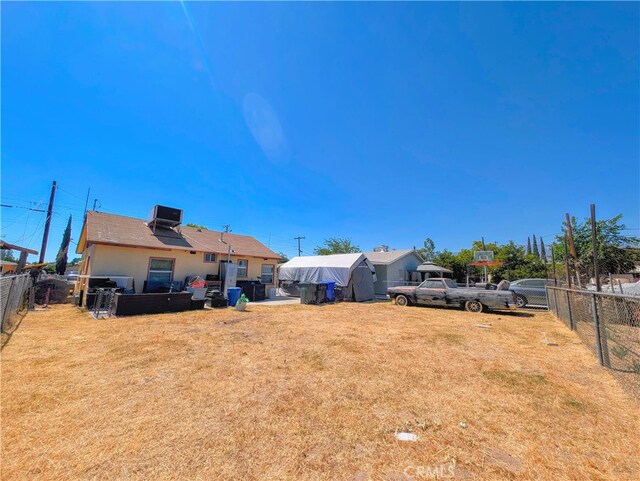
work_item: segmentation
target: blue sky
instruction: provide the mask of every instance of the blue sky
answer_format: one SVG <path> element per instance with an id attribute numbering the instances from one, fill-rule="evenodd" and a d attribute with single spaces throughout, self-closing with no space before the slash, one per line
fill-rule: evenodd
<path id="1" fill-rule="evenodd" d="M 307 254 L 327 236 L 349 237 L 366 251 L 382 243 L 398 248 L 418 247 L 426 236 L 434 239 L 437 248 L 461 249 L 483 235 L 487 241 L 526 243 L 526 237 L 534 233 L 550 241 L 567 212 L 585 218 L 593 201 L 601 218 L 623 213 L 631 234 L 640 227 L 640 60 L 639 3 L 250 3 L 105 3 L 2 3 L 2 203 L 26 208 L 47 201 L 52 179 L 60 184 L 46 258 L 54 259 L 68 215 L 73 213 L 74 239 L 78 236 L 88 187 L 103 211 L 144 218 L 156 202 L 185 209 L 185 220 L 217 229 L 228 222 L 234 232 L 251 235 L 292 256 L 296 252 L 294 236 L 304 235 L 303 249 Z M 2 239 L 40 249 L 44 214 L 14 207 L 2 209 Z"/>

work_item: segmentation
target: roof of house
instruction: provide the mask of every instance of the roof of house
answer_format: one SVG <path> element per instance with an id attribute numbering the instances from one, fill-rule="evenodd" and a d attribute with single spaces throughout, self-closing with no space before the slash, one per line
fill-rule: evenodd
<path id="1" fill-rule="evenodd" d="M 15 266 L 19 265 L 16 262 L 4 260 L 0 260 L 0 265 Z"/>
<path id="2" fill-rule="evenodd" d="M 154 233 L 143 219 L 92 211 L 88 211 L 80 241 L 76 252 L 80 253 L 85 249 L 85 244 L 101 244 L 132 247 L 141 247 L 166 250 L 178 250 L 207 252 L 226 254 L 228 249 L 226 242 L 231 245 L 233 256 L 242 255 L 275 259 L 281 257 L 253 237 L 204 229 L 199 229 L 187 226 L 181 226 L 181 232 L 165 228 L 157 227 Z"/>
<path id="3" fill-rule="evenodd" d="M 396 250 L 384 252 L 366 252 L 365 255 L 370 261 L 373 265 L 387 265 L 391 264 L 404 257 L 411 254 L 415 254 L 421 261 L 422 259 L 418 253 L 413 249 L 406 249 L 402 250 Z"/>

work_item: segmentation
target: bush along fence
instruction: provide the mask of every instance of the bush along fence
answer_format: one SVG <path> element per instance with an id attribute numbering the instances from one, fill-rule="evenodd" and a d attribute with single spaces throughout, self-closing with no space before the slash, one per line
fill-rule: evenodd
<path id="1" fill-rule="evenodd" d="M 0 311 L 2 314 L 1 329 L 3 346 L 11 335 L 27 312 L 30 286 L 32 286 L 32 277 L 28 274 L 22 274 L 20 275 L 8 276 L 0 277 Z"/>
<path id="2" fill-rule="evenodd" d="M 640 400 L 640 297 L 556 287 L 546 287 L 549 301 L 549 310 L 572 330 L 576 332 L 580 338 L 598 358 L 601 365 L 609 369 L 621 383 L 626 391 L 639 402 Z"/>

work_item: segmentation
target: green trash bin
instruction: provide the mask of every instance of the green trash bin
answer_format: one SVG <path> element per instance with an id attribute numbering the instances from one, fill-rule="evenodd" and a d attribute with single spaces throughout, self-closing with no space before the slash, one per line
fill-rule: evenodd
<path id="1" fill-rule="evenodd" d="M 298 285 L 300 293 L 300 304 L 315 304 L 316 298 L 315 285 L 308 283 L 299 283 Z"/>

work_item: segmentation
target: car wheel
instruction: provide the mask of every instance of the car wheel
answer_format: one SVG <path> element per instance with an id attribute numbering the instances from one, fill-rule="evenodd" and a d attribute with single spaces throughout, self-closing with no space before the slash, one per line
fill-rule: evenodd
<path id="1" fill-rule="evenodd" d="M 464 306 L 466 311 L 476 313 L 481 313 L 484 309 L 484 307 L 482 303 L 478 301 L 472 300 L 474 301 L 466 301 Z"/>
<path id="2" fill-rule="evenodd" d="M 397 306 L 405 307 L 405 306 L 409 305 L 409 303 L 408 298 L 404 295 L 399 295 L 395 297 L 395 302 Z"/>
<path id="3" fill-rule="evenodd" d="M 528 300 L 523 296 L 519 294 L 516 294 L 516 305 L 518 308 L 522 308 L 526 306 L 528 302 Z"/>

